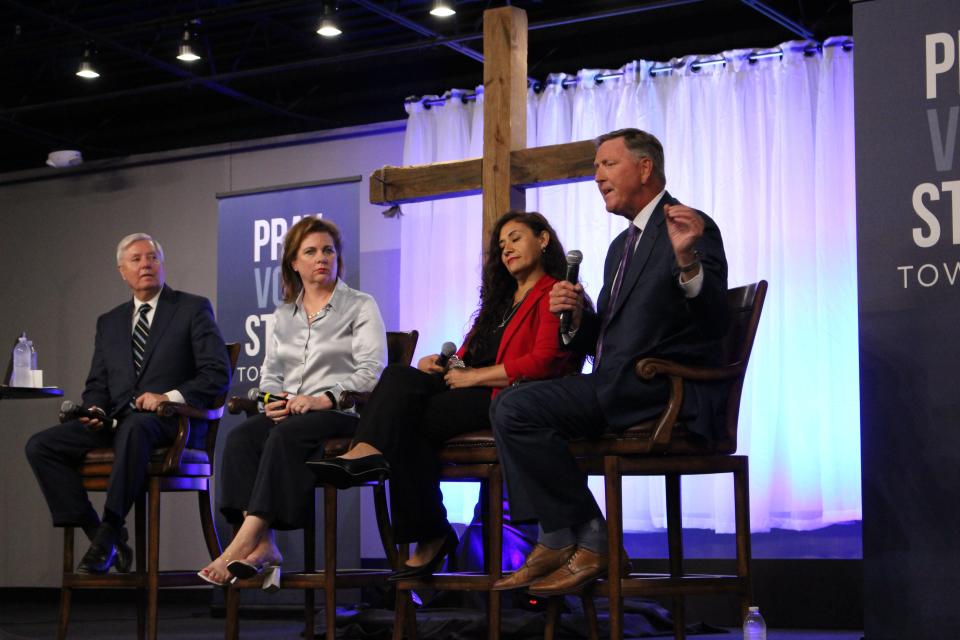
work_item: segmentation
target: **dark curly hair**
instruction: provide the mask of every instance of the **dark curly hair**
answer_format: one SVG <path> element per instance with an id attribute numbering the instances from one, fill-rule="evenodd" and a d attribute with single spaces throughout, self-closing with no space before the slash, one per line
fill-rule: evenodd
<path id="1" fill-rule="evenodd" d="M 544 249 L 541 261 L 545 273 L 559 280 L 565 278 L 566 264 L 565 252 L 554 229 L 543 215 L 537 212 L 509 211 L 497 220 L 491 232 L 483 266 L 479 308 L 475 316 L 475 321 L 470 331 L 470 341 L 467 352 L 469 356 L 486 346 L 506 314 L 513 305 L 513 296 L 517 289 L 517 282 L 501 261 L 500 234 L 502 229 L 508 222 L 517 221 L 524 224 L 537 236 L 546 230 L 550 239 Z"/>

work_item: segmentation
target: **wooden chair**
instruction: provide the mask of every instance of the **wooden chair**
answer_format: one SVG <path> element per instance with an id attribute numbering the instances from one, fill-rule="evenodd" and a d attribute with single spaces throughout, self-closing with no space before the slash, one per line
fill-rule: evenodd
<path id="1" fill-rule="evenodd" d="M 429 578 L 399 581 L 395 584 L 397 589 L 393 640 L 400 640 L 405 630 L 411 639 L 417 638 L 415 611 L 410 592 L 415 589 L 438 589 L 452 591 L 486 591 L 488 595 L 488 638 L 495 640 L 500 637 L 501 609 L 501 593 L 489 590 L 501 576 L 503 509 L 503 482 L 492 431 L 484 430 L 461 435 L 447 441 L 438 453 L 441 469 L 441 478 L 446 481 L 480 481 L 481 518 L 483 529 L 484 569 L 482 573 L 453 572 L 435 574 Z M 408 551 L 400 549 L 399 556 L 405 559 Z"/>
<path id="2" fill-rule="evenodd" d="M 610 605 L 610 638 L 623 638 L 623 598 L 629 596 L 669 596 L 673 598 L 674 638 L 685 639 L 685 596 L 710 593 L 731 593 L 739 596 L 742 616 L 746 614 L 751 598 L 748 456 L 736 455 L 738 419 L 742 388 L 767 289 L 767 281 L 728 290 L 730 322 L 724 341 L 724 364 L 716 367 L 687 366 L 655 358 L 642 359 L 636 365 L 636 374 L 644 380 L 667 375 L 672 389 L 668 405 L 659 417 L 618 434 L 573 443 L 571 447 L 588 473 L 605 477 L 606 515 L 610 553 L 607 578 L 592 586 L 592 594 L 608 596 Z M 681 475 L 733 473 L 734 483 L 736 546 L 736 575 L 685 574 L 683 568 L 681 505 Z M 627 476 L 659 476 L 665 476 L 669 557 L 669 574 L 623 574 L 620 555 L 623 548 L 622 513 L 622 477 Z M 710 443 L 687 430 L 679 415 L 682 404 L 684 381 L 728 384 L 728 394 L 722 434 L 716 442 Z M 555 597 L 550 601 L 546 638 L 552 638 L 556 628 L 561 598 Z M 593 619 L 591 636 L 595 635 L 596 623 Z"/>
<path id="3" fill-rule="evenodd" d="M 179 430 L 172 445 L 154 450 L 149 468 L 146 494 L 139 497 L 135 506 L 135 547 L 136 571 L 126 574 L 109 573 L 102 575 L 77 574 L 74 570 L 74 527 L 64 529 L 63 573 L 59 615 L 58 638 L 65 638 L 67 634 L 72 590 L 79 588 L 136 588 L 140 594 L 138 602 L 137 637 L 155 639 L 157 635 L 158 588 L 204 585 L 193 569 L 186 571 L 159 571 L 159 529 L 161 492 L 197 491 L 200 518 L 205 544 L 212 560 L 221 554 L 221 550 L 213 517 L 209 485 L 214 467 L 214 454 L 217 432 L 226 396 L 225 390 L 209 410 L 200 410 L 184 404 L 165 402 L 156 410 L 159 415 L 179 418 Z M 90 450 L 79 469 L 87 491 L 106 491 L 114 459 L 113 448 Z M 190 436 L 190 418 L 208 421 L 208 428 L 203 449 L 187 448 Z M 238 343 L 227 344 L 231 369 L 235 368 L 240 348 Z"/>
<path id="4" fill-rule="evenodd" d="M 317 485 L 323 488 L 324 512 L 324 571 L 316 571 L 316 552 L 315 503 L 310 503 L 304 535 L 304 568 L 302 572 L 282 572 L 281 588 L 305 589 L 305 636 L 314 636 L 314 590 L 323 589 L 325 593 L 325 621 L 327 639 L 334 640 L 336 627 L 336 588 L 353 588 L 375 584 L 385 584 L 391 570 L 338 569 L 336 560 L 337 504 L 338 489 L 331 485 Z M 389 521 L 385 486 L 383 482 L 372 483 L 379 531 L 390 566 L 397 567 L 399 562 Z M 226 589 L 226 621 L 225 638 L 231 640 L 239 637 L 239 589 L 260 588 L 262 579 L 258 576 L 248 580 L 238 581 Z M 410 365 L 418 339 L 418 330 L 406 332 L 387 332 L 388 363 Z M 334 457 L 346 452 L 350 448 L 351 438 L 333 438 L 325 443 L 321 457 Z M 345 408 L 355 407 L 360 411 L 370 393 L 344 391 L 338 400 L 338 406 Z M 245 398 L 233 397 L 228 404 L 229 412 L 253 415 L 258 411 L 257 404 Z"/>

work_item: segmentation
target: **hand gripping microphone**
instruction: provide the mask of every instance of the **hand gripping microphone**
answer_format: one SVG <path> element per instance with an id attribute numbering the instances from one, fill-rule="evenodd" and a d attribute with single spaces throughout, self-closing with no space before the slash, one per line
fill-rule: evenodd
<path id="1" fill-rule="evenodd" d="M 582 252 L 578 250 L 572 250 L 567 252 L 566 257 L 567 267 L 565 280 L 570 283 L 575 284 L 579 281 L 579 266 L 583 258 Z M 572 315 L 572 310 L 561 311 L 560 320 L 560 332 L 564 334 L 569 333 L 571 329 Z"/>
<path id="2" fill-rule="evenodd" d="M 448 341 L 443 343 L 439 356 L 437 357 L 436 364 L 442 368 L 446 367 L 450 357 L 454 355 L 456 351 L 456 345 L 453 343 Z"/>
<path id="3" fill-rule="evenodd" d="M 278 395 L 260 391 L 258 388 L 251 388 L 248 392 L 247 397 L 249 400 L 256 401 L 265 405 L 266 404 L 279 401 L 286 402 L 286 398 Z"/>
<path id="4" fill-rule="evenodd" d="M 77 404 L 70 400 L 66 400 L 61 404 L 60 413 L 61 419 L 66 420 L 72 419 L 87 418 L 100 421 L 100 426 L 92 426 L 86 425 L 88 429 L 95 431 L 99 430 L 105 426 L 109 429 L 115 429 L 117 425 L 117 420 L 107 417 L 104 411 L 98 408 L 90 409 Z"/>

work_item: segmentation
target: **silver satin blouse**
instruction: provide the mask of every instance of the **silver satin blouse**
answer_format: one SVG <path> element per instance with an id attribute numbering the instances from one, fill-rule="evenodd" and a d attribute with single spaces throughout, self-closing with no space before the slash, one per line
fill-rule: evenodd
<path id="1" fill-rule="evenodd" d="M 377 304 L 372 296 L 349 287 L 339 279 L 330 300 L 318 317 L 309 322 L 302 306 L 302 292 L 295 302 L 283 304 L 276 309 L 272 336 L 267 341 L 265 358 L 260 371 L 260 390 L 272 393 L 284 391 L 290 394 L 317 396 L 329 390 L 338 398 L 342 390 L 369 391 L 374 388 L 387 361 L 387 348 L 384 324 Z"/>

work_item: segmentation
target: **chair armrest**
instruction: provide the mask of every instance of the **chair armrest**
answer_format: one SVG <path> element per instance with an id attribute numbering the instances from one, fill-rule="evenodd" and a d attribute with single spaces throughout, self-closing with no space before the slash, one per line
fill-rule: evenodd
<path id="1" fill-rule="evenodd" d="M 669 446 L 672 435 L 672 430 L 675 425 L 682 407 L 684 390 L 683 381 L 714 382 L 735 379 L 743 374 L 744 363 L 713 367 L 685 365 L 667 360 L 655 358 L 645 358 L 638 361 L 635 366 L 635 373 L 640 379 L 649 380 L 659 375 L 667 377 L 670 384 L 670 395 L 667 405 L 657 421 L 651 440 L 650 452 L 662 452 Z"/>
<path id="2" fill-rule="evenodd" d="M 221 418 L 223 414 L 223 407 L 207 410 L 196 408 L 183 403 L 178 403 L 167 401 L 160 403 L 157 409 L 157 414 L 165 417 L 180 416 L 202 420 L 215 420 Z"/>
<path id="3" fill-rule="evenodd" d="M 345 390 L 339 395 L 337 408 L 341 410 L 347 410 L 355 407 L 357 411 L 361 410 L 368 400 L 370 396 L 370 392 L 362 392 L 349 390 Z"/>
<path id="4" fill-rule="evenodd" d="M 742 375 L 743 371 L 743 363 L 718 367 L 691 366 L 656 358 L 644 358 L 637 362 L 635 369 L 636 375 L 641 379 L 649 380 L 658 375 L 675 376 L 690 381 L 713 382 L 727 380 Z"/>
<path id="5" fill-rule="evenodd" d="M 176 438 L 169 448 L 162 467 L 162 473 L 166 474 L 171 472 L 180 466 L 183 452 L 190 438 L 190 418 L 202 420 L 217 420 L 223 415 L 223 407 L 209 410 L 204 410 L 192 407 L 186 404 L 167 401 L 160 403 L 156 411 L 158 415 L 165 417 L 178 417 L 178 432 Z"/>
<path id="6" fill-rule="evenodd" d="M 242 397 L 235 396 L 230 398 L 227 404 L 227 407 L 230 414 L 235 414 L 244 413 L 249 417 L 259 413 L 259 407 L 257 401 Z"/>

